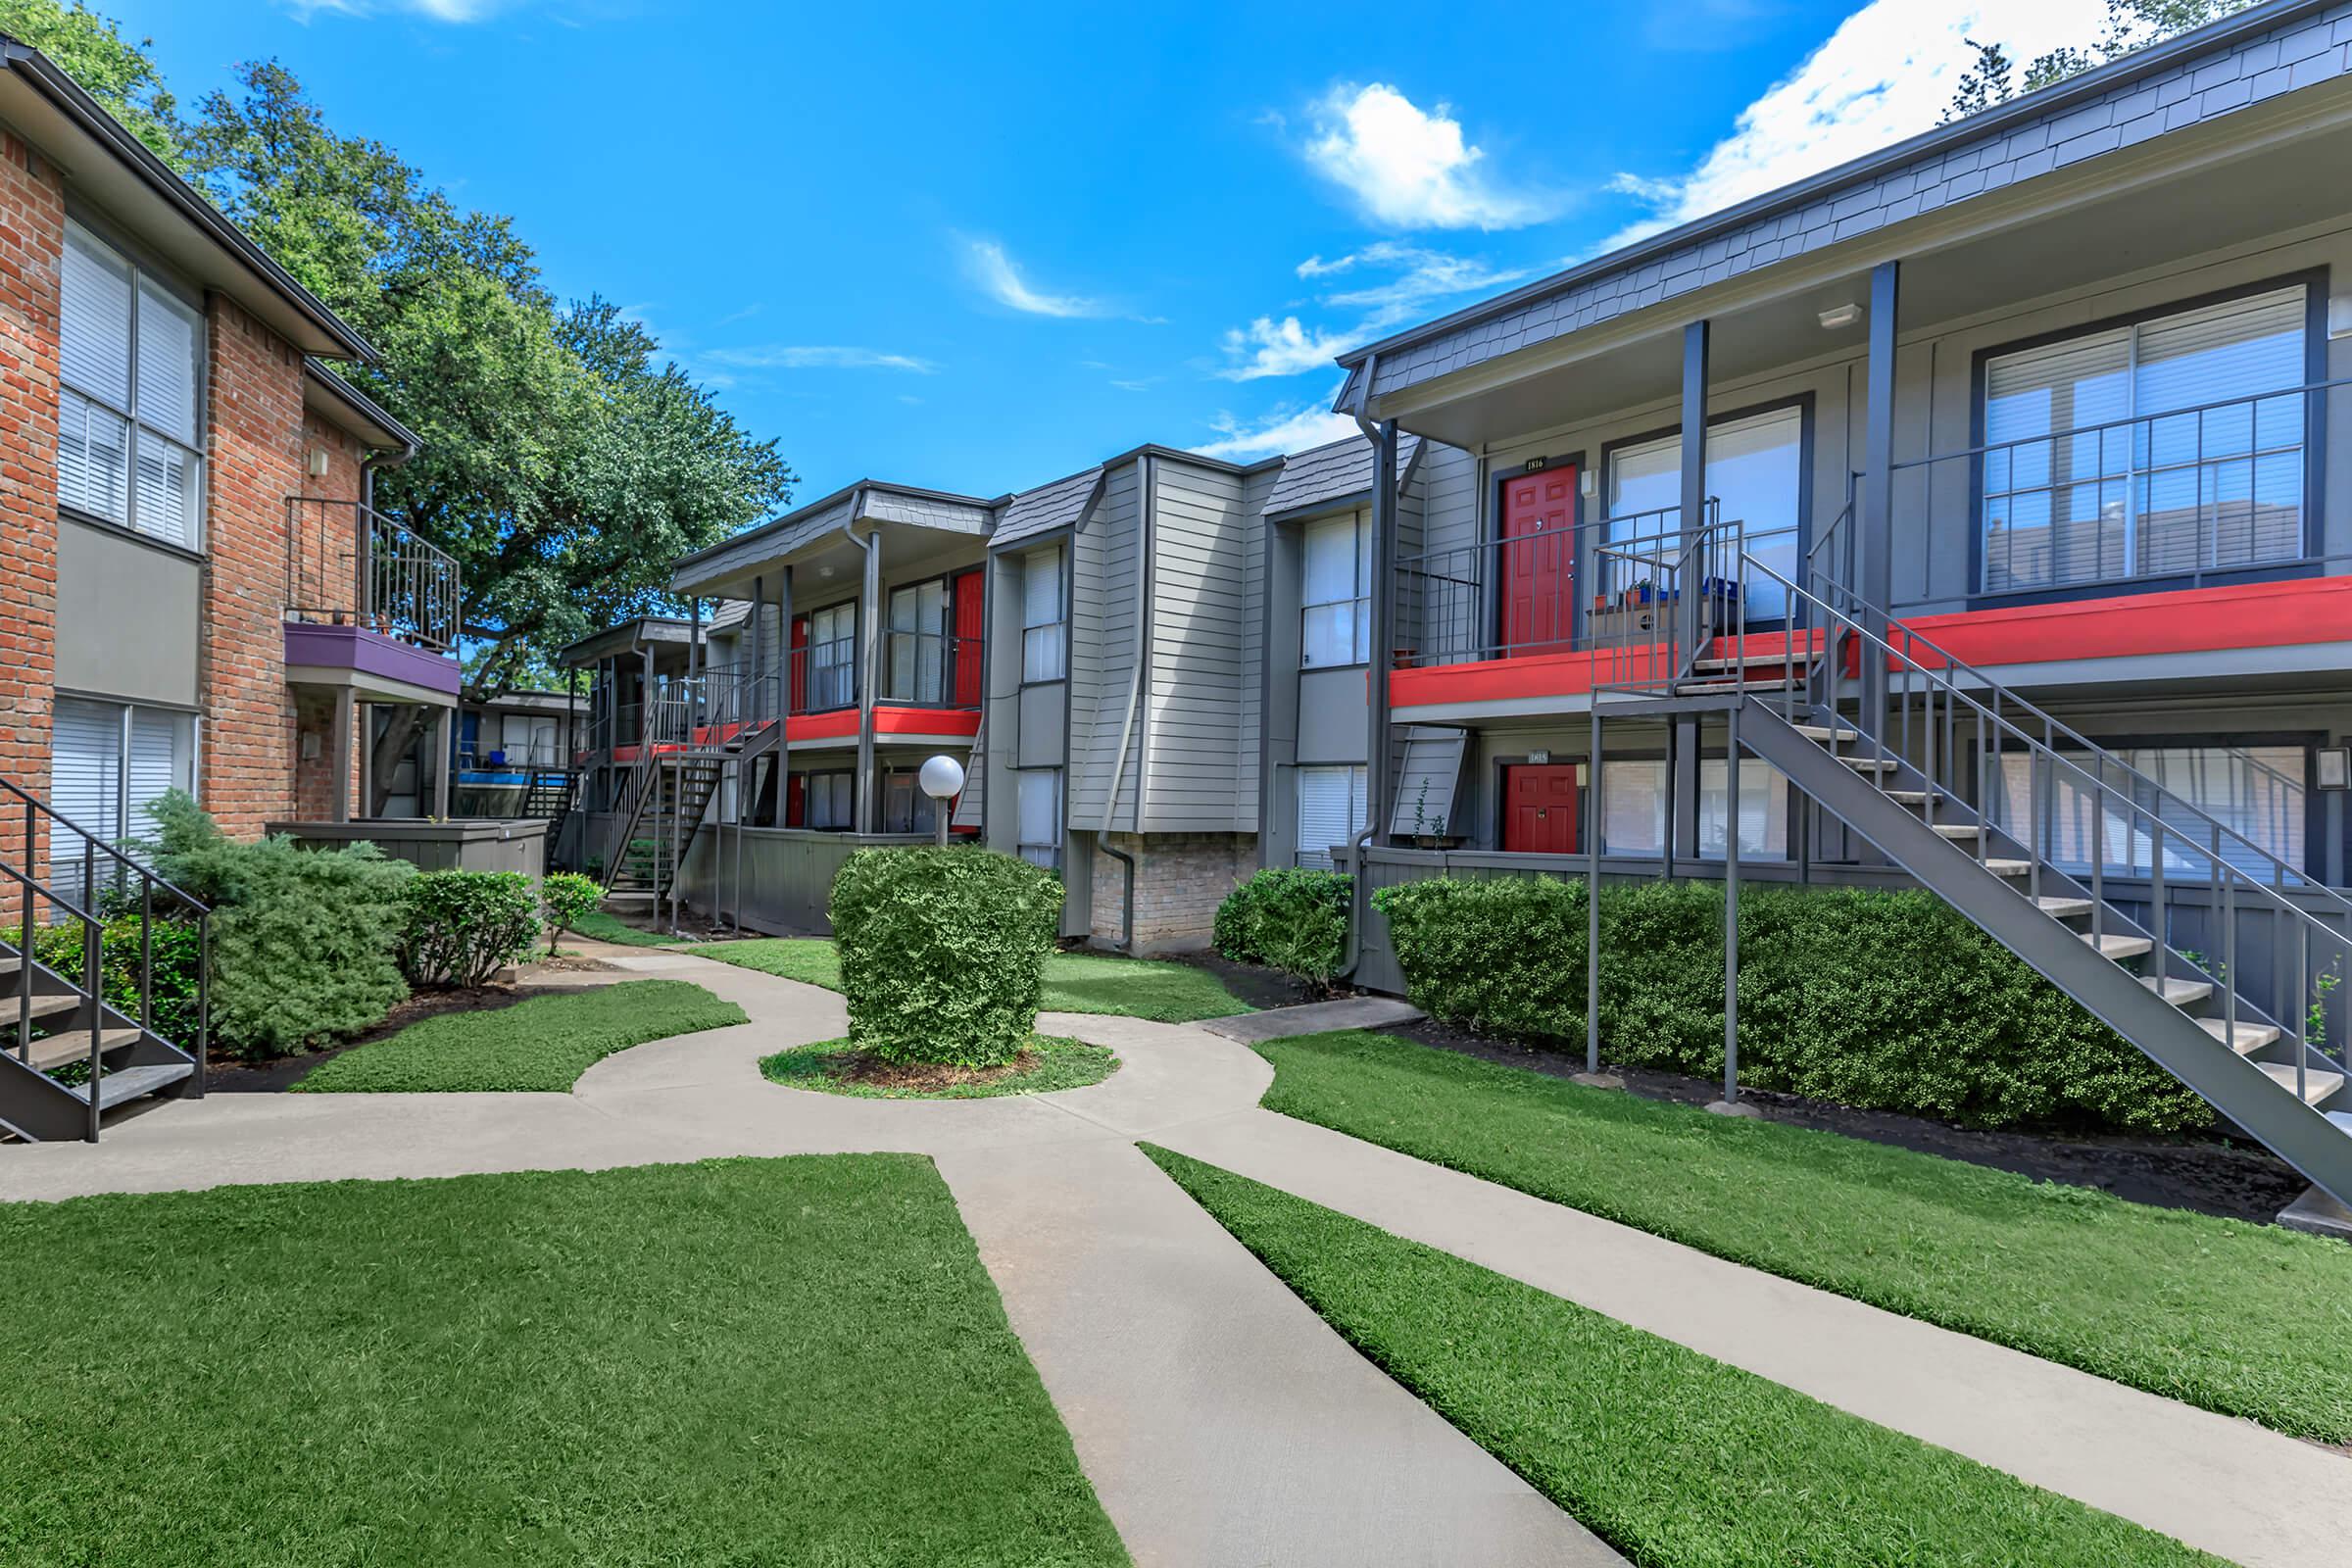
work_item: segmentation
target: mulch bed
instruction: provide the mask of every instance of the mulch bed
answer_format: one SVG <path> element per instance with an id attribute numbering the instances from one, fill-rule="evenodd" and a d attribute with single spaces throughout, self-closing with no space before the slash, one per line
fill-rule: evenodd
<path id="1" fill-rule="evenodd" d="M 1041 1052 L 1025 1047 L 1009 1062 L 978 1068 L 949 1064 L 889 1062 L 863 1052 L 845 1054 L 830 1060 L 830 1074 L 836 1081 L 860 1084 L 884 1090 L 924 1094 L 960 1086 L 992 1084 L 1035 1070 L 1044 1061 Z"/>
<path id="2" fill-rule="evenodd" d="M 2070 1185 L 2100 1189 L 2133 1201 L 2269 1224 L 2310 1185 L 2292 1168 L 2261 1149 L 2223 1141 L 1970 1129 L 1894 1112 L 1865 1110 L 1744 1086 L 1740 1094 L 1770 1121 L 1830 1132 Z M 1382 1030 L 1419 1043 L 1559 1078 L 1583 1072 L 1583 1053 L 1560 1054 L 1426 1020 Z M 1622 1077 L 1629 1092 L 1653 1100 L 1702 1105 L 1721 1098 L 1721 1081 L 1613 1065 L 1604 1060 L 1604 1069 Z"/>
<path id="3" fill-rule="evenodd" d="M 495 982 L 487 986 L 414 993 L 394 1007 L 385 1019 L 362 1034 L 318 1050 L 252 1063 L 216 1058 L 207 1068 L 206 1093 L 282 1093 L 318 1066 L 356 1047 L 388 1038 L 421 1019 L 445 1013 L 500 1010 L 532 997 L 572 993 L 587 989 L 581 986 L 526 985 Z M 531 969 L 566 972 L 609 970 L 614 966 L 594 958 L 569 954 L 553 959 L 537 958 L 528 965 Z"/>
<path id="4" fill-rule="evenodd" d="M 1233 996 L 1254 1008 L 1265 1009 L 1293 1005 L 1323 999 L 1314 995 L 1307 987 L 1274 970 L 1252 964 L 1237 963 L 1209 950 L 1166 954 L 1167 960 L 1204 969 L 1214 975 Z"/>

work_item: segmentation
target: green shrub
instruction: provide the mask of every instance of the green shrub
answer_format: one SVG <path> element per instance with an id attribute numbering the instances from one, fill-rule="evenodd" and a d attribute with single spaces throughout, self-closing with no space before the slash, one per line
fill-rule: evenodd
<path id="1" fill-rule="evenodd" d="M 415 876 L 408 884 L 400 948 L 400 967 L 411 985 L 428 988 L 474 987 L 487 983 L 500 969 L 525 956 L 539 932 L 538 906 L 530 878 L 519 872 L 442 870 Z"/>
<path id="2" fill-rule="evenodd" d="M 1955 911 L 1926 892 L 1747 886 L 1740 895 L 1740 1057 L 1744 1082 L 1849 1105 L 1928 1115 L 1978 1127 L 2048 1123 L 2170 1133 L 2212 1125 L 2209 1106 Z M 1584 1036 L 1587 912 L 1582 882 L 1501 876 L 1488 881 L 1432 879 L 1377 892 L 1413 1003 L 1446 1022 L 1555 1044 L 1581 1043 Z M 1706 1077 L 1721 1071 L 1723 1029 L 1722 887 L 1711 882 L 1645 882 L 1604 886 L 1600 1032 L 1611 1061 Z"/>
<path id="3" fill-rule="evenodd" d="M 360 1032 L 380 1021 L 407 993 L 395 956 L 412 867 L 364 843 L 333 851 L 304 849 L 284 835 L 250 844 L 229 840 L 186 795 L 174 791 L 149 808 L 157 826 L 154 862 L 158 873 L 213 906 L 213 1036 L 217 1054 L 258 1058 L 288 1054 L 310 1045 Z"/>
<path id="4" fill-rule="evenodd" d="M 555 953 L 558 939 L 564 932 L 577 930 L 579 923 L 597 910 L 603 897 L 601 886 L 589 877 L 577 873 L 558 871 L 545 876 L 540 885 L 540 897 L 544 906 L 550 956 Z"/>
<path id="5" fill-rule="evenodd" d="M 861 850 L 852 856 L 835 878 L 829 901 L 853 1043 L 887 1060 L 991 1066 L 1010 1060 L 1030 1038 L 1042 995 L 1044 962 L 1054 950 L 1062 896 L 1059 880 L 1016 858 L 969 847 Z"/>
<path id="6" fill-rule="evenodd" d="M 159 915 L 153 923 L 150 992 L 155 1033 L 192 1052 L 198 1035 L 200 931 L 192 919 L 168 919 Z M 140 1019 L 141 917 L 134 913 L 107 918 L 102 930 L 100 965 L 104 1000 L 119 1012 L 133 1020 Z M 74 983 L 82 983 L 84 927 L 76 918 L 35 929 L 35 952 L 40 962 Z M 15 1015 L 0 1002 L 0 1030 L 13 1025 Z"/>
<path id="7" fill-rule="evenodd" d="M 1267 867 L 1238 886 L 1219 906 L 1212 922 L 1212 942 L 1221 955 L 1235 961 L 1262 963 L 1318 987 L 1327 987 L 1344 961 L 1353 881 L 1346 872 Z"/>

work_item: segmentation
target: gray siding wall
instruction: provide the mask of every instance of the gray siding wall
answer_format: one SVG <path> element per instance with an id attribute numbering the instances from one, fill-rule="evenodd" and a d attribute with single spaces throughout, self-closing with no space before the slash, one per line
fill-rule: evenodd
<path id="1" fill-rule="evenodd" d="M 1242 505 L 1247 524 L 1240 550 L 1243 581 L 1240 728 L 1235 785 L 1235 829 L 1248 832 L 1259 830 L 1265 752 L 1265 703 L 1268 651 L 1266 633 L 1267 596 L 1267 529 L 1263 520 L 1266 503 L 1278 476 L 1271 471 L 1247 476 L 1243 481 Z"/>
<path id="2" fill-rule="evenodd" d="M 54 684 L 65 691 L 196 708 L 202 566 L 195 561 L 63 517 L 58 526 Z"/>
<path id="3" fill-rule="evenodd" d="M 1119 775 L 1117 808 L 1109 822 L 1113 830 L 1134 831 L 1145 713 L 1139 709 L 1129 733 L 1125 767 L 1115 768 L 1122 725 L 1134 688 L 1139 586 L 1140 462 L 1130 462 L 1112 472 L 1091 521 L 1073 537 L 1072 559 L 1070 767 L 1065 786 L 1065 815 L 1071 830 L 1092 832 L 1101 828 L 1115 771 Z"/>
<path id="4" fill-rule="evenodd" d="M 1148 699 L 1149 763 L 1142 830 L 1153 832 L 1234 832 L 1245 820 L 1241 800 L 1247 773 L 1242 765 L 1244 679 L 1250 630 L 1248 620 L 1248 564 L 1260 524 L 1245 509 L 1239 476 L 1164 458 L 1158 459 L 1153 538 L 1152 618 Z"/>

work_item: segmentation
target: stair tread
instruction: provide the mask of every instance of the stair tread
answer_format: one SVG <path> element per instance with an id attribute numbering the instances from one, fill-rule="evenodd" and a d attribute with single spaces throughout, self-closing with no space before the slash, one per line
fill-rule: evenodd
<path id="1" fill-rule="evenodd" d="M 2095 945 L 2104 956 L 2118 959 L 2138 956 L 2152 951 L 2153 943 L 2151 938 L 2108 931 L 2095 937 L 2089 932 L 2077 933 L 2084 943 Z"/>
<path id="2" fill-rule="evenodd" d="M 2063 918 L 2089 913 L 2093 906 L 2092 901 L 2086 898 L 2043 895 L 2036 898 L 2036 906 L 2045 913 L 2055 918 Z"/>
<path id="3" fill-rule="evenodd" d="M 1881 792 L 1888 799 L 1902 805 L 1916 807 L 1924 805 L 1930 799 L 1927 791 L 1903 789 L 1886 789 Z"/>
<path id="4" fill-rule="evenodd" d="M 28 1009 L 30 1017 L 38 1019 L 76 1010 L 81 1006 L 83 999 L 78 993 L 37 993 L 31 996 Z M 21 998 L 13 996 L 0 1001 L 0 1028 L 24 1015 L 25 1005 Z"/>
<path id="5" fill-rule="evenodd" d="M 1850 767 L 1886 771 L 1895 770 L 1901 765 L 1898 760 L 1892 758 L 1871 755 L 1849 754 L 1838 754 L 1835 760 Z"/>
<path id="6" fill-rule="evenodd" d="M 2240 1022 L 2235 1025 L 2235 1038 L 2233 1043 L 2227 1038 L 2230 1028 L 2228 1020 L 2220 1018 L 2199 1018 L 2196 1023 L 2218 1042 L 2230 1043 L 2238 1054 L 2247 1054 L 2268 1045 L 2279 1038 L 2281 1031 L 2277 1025 Z"/>
<path id="7" fill-rule="evenodd" d="M 1840 725 L 1836 727 L 1808 722 L 1799 722 L 1791 726 L 1797 733 L 1820 742 L 1836 741 L 1841 744 L 1863 739 L 1860 731 Z"/>
<path id="8" fill-rule="evenodd" d="M 2302 1097 L 2307 1104 L 2316 1104 L 2328 1099 L 2344 1083 L 2343 1074 L 2333 1071 L 2307 1069 L 2304 1075 Z M 2273 1081 L 2292 1093 L 2296 1086 L 2296 1070 L 2290 1063 L 2255 1063 Z"/>
<path id="9" fill-rule="evenodd" d="M 85 1031 L 75 1031 L 68 1034 L 49 1037 L 32 1043 L 24 1059 L 36 1069 L 46 1072 L 62 1065 L 87 1060 L 89 1053 L 89 1037 Z M 119 1027 L 101 1030 L 100 1051 L 110 1051 L 136 1041 L 142 1032 L 136 1028 Z"/>
<path id="10" fill-rule="evenodd" d="M 1947 839 L 1972 839 L 1978 837 L 1983 831 L 1980 825 L 1970 824 L 1936 823 L 1931 825 L 1934 832 Z"/>
<path id="11" fill-rule="evenodd" d="M 2214 988 L 2211 982 L 2167 976 L 2160 984 L 2154 977 L 2143 978 L 2140 984 L 2156 992 L 2166 1001 L 2176 1005 L 2182 1005 L 2202 1000 L 2212 994 Z"/>
<path id="12" fill-rule="evenodd" d="M 2005 877 L 2021 876 L 2031 873 L 2034 863 L 2027 860 L 2002 858 L 1991 858 L 1977 862 L 1993 874 Z"/>
<path id="13" fill-rule="evenodd" d="M 195 1070 L 191 1062 L 140 1065 L 106 1074 L 97 1083 L 97 1101 L 101 1109 L 110 1108 L 190 1078 Z M 90 1085 L 71 1087 L 70 1092 L 77 1099 L 88 1100 Z"/>

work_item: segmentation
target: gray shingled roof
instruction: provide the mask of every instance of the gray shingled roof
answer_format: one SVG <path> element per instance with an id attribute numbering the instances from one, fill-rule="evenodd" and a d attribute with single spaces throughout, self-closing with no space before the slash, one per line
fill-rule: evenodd
<path id="1" fill-rule="evenodd" d="M 720 582 L 792 553 L 814 540 L 858 520 L 879 519 L 977 535 L 988 532 L 995 502 L 865 480 L 764 522 L 720 544 L 683 558 L 673 565 L 672 589 L 687 592 L 701 584 Z"/>
<path id="2" fill-rule="evenodd" d="M 1332 507 L 1349 499 L 1369 496 L 1372 486 L 1374 454 L 1371 442 L 1360 434 L 1288 457 L 1263 509 L 1268 516 L 1284 515 Z M 1398 474 L 1409 475 L 1420 445 L 1419 438 L 1405 434 L 1398 441 Z"/>
<path id="3" fill-rule="evenodd" d="M 1373 397 L 1385 396 L 1531 345 L 1564 336 L 1712 284 L 2236 111 L 2258 101 L 2352 74 L 2352 0 L 2275 0 L 1998 108 L 1935 130 L 1341 358 L 1349 370 L 1336 407 L 1359 409 L 1368 367 Z"/>
<path id="4" fill-rule="evenodd" d="M 1080 519 L 1101 481 L 1104 468 L 1097 466 L 1015 496 L 1004 508 L 992 540 L 993 549 L 1001 549 L 1074 525 Z"/>

